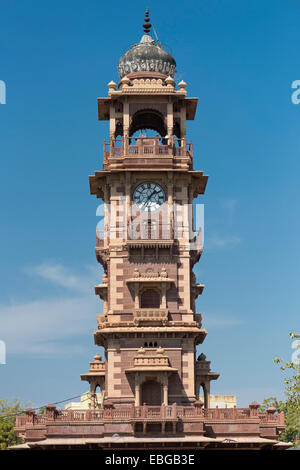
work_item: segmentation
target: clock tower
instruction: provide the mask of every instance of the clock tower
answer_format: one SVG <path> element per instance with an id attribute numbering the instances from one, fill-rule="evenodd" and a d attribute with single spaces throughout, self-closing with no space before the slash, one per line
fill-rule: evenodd
<path id="1" fill-rule="evenodd" d="M 209 408 L 210 382 L 220 376 L 210 370 L 210 363 L 204 354 L 196 355 L 196 348 L 203 343 L 207 333 L 202 326 L 202 316 L 195 311 L 195 300 L 205 287 L 197 281 L 193 270 L 201 255 L 203 246 L 201 230 L 195 232 L 193 206 L 194 199 L 204 194 L 208 176 L 193 168 L 193 146 L 186 134 L 186 122 L 194 119 L 198 99 L 188 97 L 184 80 L 175 85 L 176 61 L 150 34 L 151 24 L 146 10 L 144 33 L 139 43 L 133 45 L 119 60 L 119 85 L 111 81 L 108 85 L 108 97 L 98 99 L 98 116 L 100 121 L 109 121 L 110 136 L 103 148 L 103 168 L 90 177 L 90 191 L 104 202 L 103 226 L 97 226 L 96 256 L 103 269 L 103 278 L 94 291 L 104 302 L 103 314 L 97 315 L 97 328 L 94 334 L 95 344 L 104 349 L 104 357 L 96 353 L 87 373 L 81 375 L 81 379 L 89 383 L 92 401 L 83 408 L 58 410 L 54 404 L 48 404 L 41 414 L 30 408 L 16 418 L 16 432 L 26 442 L 10 448 L 31 449 L 76 449 L 141 450 L 146 449 L 184 450 L 242 449 L 283 449 L 291 445 L 277 440 L 284 427 L 284 415 L 271 406 L 262 414 L 256 401 L 247 408 Z M 98 406 L 97 399 L 98 386 L 103 394 L 103 406 Z M 204 403 L 199 400 L 199 393 L 202 388 Z"/>
<path id="2" fill-rule="evenodd" d="M 175 85 L 176 61 L 150 35 L 151 24 L 146 10 L 143 36 L 139 43 L 133 45 L 119 60 L 120 81 L 118 85 L 112 81 L 108 84 L 108 97 L 98 99 L 98 119 L 109 122 L 109 139 L 103 146 L 103 169 L 90 176 L 90 192 L 104 201 L 104 226 L 97 230 L 96 256 L 104 271 L 102 280 L 95 288 L 95 292 L 104 302 L 104 313 L 97 316 L 97 329 L 94 334 L 95 345 L 104 347 L 104 361 L 98 354 L 90 364 L 90 371 L 80 377 L 88 381 L 93 397 L 98 385 L 104 393 L 104 408 L 149 405 L 190 405 L 199 403 L 199 390 L 203 389 L 205 409 L 209 407 L 210 381 L 219 377 L 210 371 L 210 363 L 203 354 L 196 358 L 196 346 L 203 343 L 207 333 L 201 324 L 202 315 L 195 312 L 195 300 L 205 286 L 197 282 L 193 268 L 203 252 L 201 231 L 195 232 L 193 225 L 193 200 L 204 193 L 208 176 L 193 169 L 193 147 L 186 134 L 186 122 L 194 119 L 198 98 L 188 98 L 184 80 Z"/>

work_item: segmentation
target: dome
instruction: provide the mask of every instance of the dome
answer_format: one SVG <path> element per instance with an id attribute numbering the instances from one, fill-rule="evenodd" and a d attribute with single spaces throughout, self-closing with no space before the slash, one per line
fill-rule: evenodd
<path id="1" fill-rule="evenodd" d="M 168 52 L 164 50 L 160 44 L 153 40 L 149 33 L 151 26 L 149 18 L 148 9 L 146 11 L 145 23 L 143 24 L 145 34 L 142 36 L 141 41 L 137 44 L 132 45 L 130 49 L 120 58 L 118 68 L 120 78 L 122 78 L 126 75 L 134 73 L 142 73 L 146 72 L 148 76 L 149 73 L 160 74 L 173 77 L 176 71 L 176 64 L 175 60 Z"/>

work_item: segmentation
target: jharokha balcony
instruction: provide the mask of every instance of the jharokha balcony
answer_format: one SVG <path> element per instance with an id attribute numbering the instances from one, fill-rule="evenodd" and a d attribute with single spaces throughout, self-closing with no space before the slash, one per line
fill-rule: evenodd
<path id="1" fill-rule="evenodd" d="M 104 141 L 103 152 L 104 157 L 103 162 L 104 169 L 129 167 L 133 169 L 136 165 L 140 168 L 143 163 L 149 167 L 150 162 L 152 167 L 163 168 L 165 167 L 184 168 L 188 169 L 192 167 L 193 161 L 193 152 L 192 141 L 187 143 L 186 139 L 178 139 L 173 136 L 163 138 L 157 136 L 155 137 L 123 137 L 119 139 L 115 139 L 108 142 Z"/>
<path id="2" fill-rule="evenodd" d="M 150 435 L 159 438 L 162 434 L 170 438 L 170 442 L 189 439 L 196 447 L 213 448 L 244 448 L 250 440 L 249 448 L 268 448 L 276 446 L 281 449 L 285 444 L 275 441 L 284 428 L 284 415 L 276 413 L 274 408 L 270 407 L 266 413 L 259 413 L 258 408 L 258 403 L 251 403 L 248 408 L 214 409 L 204 409 L 201 402 L 196 402 L 192 406 L 180 406 L 175 403 L 171 405 L 147 406 L 121 405 L 115 408 L 108 403 L 101 409 L 75 410 L 57 410 L 54 405 L 48 405 L 43 414 L 36 414 L 33 409 L 27 409 L 26 414 L 17 416 L 16 425 L 16 431 L 31 447 L 46 448 L 57 441 L 56 436 L 60 434 L 60 442 L 59 447 L 66 445 L 69 440 L 80 434 L 83 446 L 85 441 L 92 440 L 95 446 L 107 448 L 114 434 L 121 431 L 123 435 L 121 448 L 126 440 L 130 448 L 130 439 L 135 436 L 146 437 Z M 138 445 L 135 440 L 135 449 Z"/>
<path id="3" fill-rule="evenodd" d="M 144 308 L 140 309 L 135 309 L 133 313 L 133 319 L 134 323 L 139 325 L 140 324 L 149 322 L 153 323 L 154 322 L 165 324 L 168 322 L 168 309 L 158 308 L 146 309 L 148 308 Z"/>

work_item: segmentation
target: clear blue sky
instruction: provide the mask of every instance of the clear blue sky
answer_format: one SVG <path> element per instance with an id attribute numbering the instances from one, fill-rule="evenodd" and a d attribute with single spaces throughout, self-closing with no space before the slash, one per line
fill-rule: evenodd
<path id="1" fill-rule="evenodd" d="M 201 349 L 212 362 L 213 369 L 222 374 L 212 389 L 213 393 L 237 394 L 239 406 L 243 406 L 271 395 L 280 396 L 283 388 L 282 375 L 272 360 L 276 354 L 290 360 L 292 352 L 288 332 L 299 329 L 299 187 L 300 107 L 291 103 L 291 82 L 300 78 L 299 49 L 300 0 L 205 0 L 185 2 L 153 1 L 149 4 L 134 0 L 128 3 L 75 0 L 0 0 L 0 77 L 7 85 L 7 105 L 0 105 L 1 200 L 0 263 L 0 338 L 7 342 L 7 365 L 0 365 L 0 398 L 18 397 L 37 405 L 64 399 L 88 390 L 78 375 L 88 370 L 89 362 L 97 351 L 92 335 L 102 305 L 93 294 L 93 285 L 102 278 L 94 254 L 97 199 L 89 195 L 88 175 L 102 166 L 102 140 L 108 136 L 107 124 L 98 122 L 96 98 L 107 94 L 107 83 L 112 79 L 118 82 L 117 63 L 123 52 L 140 39 L 145 7 L 150 7 L 150 16 L 161 42 L 177 60 L 177 80 L 185 79 L 189 96 L 199 96 L 196 121 L 188 124 L 188 135 L 194 141 L 195 167 L 210 175 L 205 198 L 205 250 L 197 269 L 197 278 L 207 286 L 197 303 L 199 313 L 203 313 L 208 335 Z"/>

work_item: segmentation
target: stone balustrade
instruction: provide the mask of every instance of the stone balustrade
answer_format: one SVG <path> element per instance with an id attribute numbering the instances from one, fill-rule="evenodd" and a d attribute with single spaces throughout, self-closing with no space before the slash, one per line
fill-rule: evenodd
<path id="1" fill-rule="evenodd" d="M 103 151 L 104 149 L 104 159 L 107 160 L 110 158 L 118 158 L 127 156 L 131 157 L 142 156 L 155 156 L 164 157 L 168 156 L 177 157 L 187 157 L 192 158 L 193 154 L 192 142 L 188 142 L 184 139 L 178 139 L 171 137 L 168 139 L 164 139 L 147 137 L 137 138 L 124 138 L 116 139 L 110 142 L 104 141 Z"/>
<path id="2" fill-rule="evenodd" d="M 152 366 L 156 367 L 167 366 L 169 365 L 169 360 L 167 356 L 161 356 L 157 355 L 153 356 L 142 356 L 142 355 L 134 358 L 134 367 L 143 366 Z"/>
<path id="3" fill-rule="evenodd" d="M 196 361 L 195 368 L 195 373 L 197 374 L 198 371 L 209 370 L 210 370 L 210 361 Z"/>
<path id="4" fill-rule="evenodd" d="M 105 362 L 101 361 L 102 362 L 96 361 L 92 361 L 94 362 L 90 362 L 90 372 L 101 371 L 105 371 Z"/>
<path id="5" fill-rule="evenodd" d="M 168 309 L 152 308 L 151 309 L 143 308 L 141 309 L 135 309 L 133 313 L 134 319 L 134 321 L 148 321 L 159 320 L 163 320 L 167 321 L 168 319 Z"/>
<path id="6" fill-rule="evenodd" d="M 16 418 L 16 428 L 40 425 L 46 425 L 54 421 L 75 422 L 97 422 L 106 420 L 111 421 L 120 419 L 132 421 L 138 419 L 156 420 L 171 419 L 180 420 L 191 419 L 209 422 L 210 421 L 230 422 L 251 421 L 255 420 L 262 424 L 273 424 L 280 427 L 284 427 L 284 417 L 283 413 L 275 413 L 270 407 L 265 414 L 258 412 L 257 407 L 250 406 L 247 408 L 221 408 L 205 409 L 199 406 L 182 406 L 174 404 L 172 405 L 151 406 L 149 405 L 136 406 L 130 405 L 105 408 L 97 410 L 56 410 L 54 406 L 51 413 L 46 411 L 42 414 L 37 414 L 32 410 L 26 410 L 26 415 L 18 415 Z"/>

